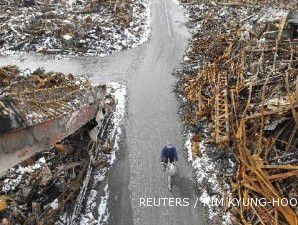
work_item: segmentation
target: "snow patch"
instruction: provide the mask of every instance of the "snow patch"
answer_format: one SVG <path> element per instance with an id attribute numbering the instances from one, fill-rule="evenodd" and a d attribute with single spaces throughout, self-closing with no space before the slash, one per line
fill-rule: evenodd
<path id="1" fill-rule="evenodd" d="M 23 167 L 19 165 L 16 169 L 13 167 L 9 169 L 12 173 L 14 170 L 16 174 L 18 174 L 19 175 L 15 178 L 7 178 L 4 180 L 4 184 L 2 188 L 2 192 L 7 193 L 10 191 L 14 191 L 18 186 L 26 174 L 29 174 L 41 168 L 46 162 L 45 158 L 43 157 L 42 156 L 35 164 L 25 167 Z"/>
<path id="2" fill-rule="evenodd" d="M 179 0 L 172 0 L 175 5 L 180 5 L 180 4 Z"/>
<path id="3" fill-rule="evenodd" d="M 189 133 L 187 139 L 185 143 L 185 148 L 187 149 L 188 161 L 193 161 L 192 145 L 191 140 L 193 136 L 192 133 Z"/>
<path id="4" fill-rule="evenodd" d="M 221 220 L 223 225 L 231 224 L 231 217 L 229 213 L 222 212 L 221 208 L 210 204 L 216 200 L 223 197 L 218 195 L 220 193 L 226 193 L 229 195 L 228 191 L 229 187 L 226 183 L 221 184 L 217 181 L 221 178 L 218 177 L 218 166 L 215 164 L 214 159 L 210 158 L 207 153 L 206 139 L 202 140 L 199 145 L 200 152 L 200 156 L 194 160 L 192 156 L 191 145 L 191 139 L 193 135 L 190 131 L 187 136 L 187 140 L 186 141 L 185 146 L 188 152 L 188 160 L 192 162 L 192 165 L 194 169 L 194 172 L 197 183 L 203 192 L 199 197 L 200 202 L 204 204 L 204 206 L 208 206 L 209 219 L 212 220 L 218 218 Z M 203 188 L 208 187 L 208 190 Z"/>
<path id="5" fill-rule="evenodd" d="M 107 93 L 112 96 L 116 100 L 116 104 L 111 120 L 113 127 L 111 131 L 111 136 L 115 136 L 115 140 L 114 149 L 108 157 L 109 164 L 112 165 L 116 162 L 116 151 L 120 149 L 118 143 L 120 139 L 122 133 L 121 128 L 121 124 L 123 120 L 125 111 L 126 103 L 126 87 L 117 83 L 112 82 L 107 84 Z M 87 206 L 85 212 L 80 219 L 80 225 L 101 225 L 106 223 L 109 217 L 109 212 L 107 206 L 109 197 L 108 182 L 104 188 L 104 194 L 105 195 L 101 196 L 99 206 L 98 204 L 99 200 L 98 194 L 98 190 L 93 188 L 90 192 L 87 198 Z M 103 168 L 96 171 L 92 174 L 94 181 L 93 187 L 96 187 L 98 183 L 103 182 L 106 178 L 106 174 L 109 168 Z"/>
<path id="6" fill-rule="evenodd" d="M 106 223 L 109 217 L 109 213 L 107 205 L 108 205 L 109 194 L 108 187 L 108 183 L 107 183 L 104 188 L 104 194 L 101 198 L 99 202 L 99 205 L 97 205 L 97 199 L 98 191 L 93 189 L 94 190 L 91 190 L 86 203 L 86 214 L 81 217 L 80 220 L 80 225 L 102 225 Z"/>
<path id="7" fill-rule="evenodd" d="M 103 223 L 107 222 L 109 216 L 108 207 L 107 207 L 109 196 L 108 185 L 107 183 L 104 189 L 105 195 L 101 197 L 100 205 L 99 205 L 98 209 L 99 217 L 99 221 L 102 221 Z"/>
<path id="8" fill-rule="evenodd" d="M 114 128 L 112 131 L 112 136 L 116 135 L 115 136 L 115 142 L 114 149 L 117 150 L 119 149 L 118 142 L 119 144 L 120 137 L 122 133 L 121 126 L 120 126 L 123 119 L 126 105 L 126 93 L 127 95 L 126 87 L 117 83 L 113 82 L 107 84 L 107 86 L 108 90 L 115 99 L 117 102 L 116 108 L 115 108 L 112 119 L 112 123 L 114 124 Z M 114 163 L 116 159 L 116 158 L 114 150 L 111 154 L 110 159 L 110 165 Z"/>
<path id="9" fill-rule="evenodd" d="M 55 199 L 50 205 L 50 206 L 53 210 L 58 209 L 59 206 L 58 199 Z"/>
<path id="10" fill-rule="evenodd" d="M 264 12 L 260 14 L 263 16 L 257 21 L 260 23 L 270 22 L 279 20 L 283 17 L 287 16 L 288 12 L 288 11 L 280 9 L 274 8 L 269 7 L 262 11 Z"/>

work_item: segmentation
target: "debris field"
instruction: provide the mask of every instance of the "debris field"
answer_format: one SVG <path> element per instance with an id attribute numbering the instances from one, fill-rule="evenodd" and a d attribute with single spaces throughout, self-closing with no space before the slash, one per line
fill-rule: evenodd
<path id="1" fill-rule="evenodd" d="M 1 118 L 2 122 L 9 123 L 11 116 L 15 119 L 8 125 L 15 126 L 11 127 L 1 126 L 0 132 L 37 124 L 56 117 L 69 114 L 85 104 L 90 104 L 96 100 L 96 90 L 100 94 L 99 88 L 105 90 L 104 86 L 96 88 L 93 87 L 89 81 L 83 78 L 74 77 L 72 74 L 65 75 L 57 72 L 45 72 L 45 70 L 40 68 L 32 72 L 28 69 L 21 71 L 15 65 L 10 65 L 0 68 L 0 83 L 1 87 L 0 91 L 1 97 Z M 16 108 L 18 112 L 12 112 L 5 106 L 8 106 L 13 104 L 13 108 Z"/>
<path id="2" fill-rule="evenodd" d="M 0 51 L 5 54 L 10 54 L 22 51 L 29 52 L 37 52 L 51 54 L 65 54 L 72 55 L 76 54 L 83 55 L 97 55 L 104 56 L 113 52 L 128 48 L 134 47 L 146 41 L 150 32 L 150 2 L 147 0 L 114 0 L 110 1 L 78 0 L 49 0 L 45 1 L 31 0 L 3 0 L 0 4 Z"/>
<path id="3" fill-rule="evenodd" d="M 180 78 L 177 87 L 177 92 L 183 97 L 182 116 L 186 125 L 191 133 L 189 144 L 192 156 L 198 163 L 203 161 L 205 148 L 201 143 L 205 143 L 202 120 L 208 121 L 206 127 L 212 140 L 212 145 L 216 144 L 216 151 L 235 163 L 236 167 L 232 175 L 218 177 L 217 182 L 228 184 L 229 190 L 220 188 L 220 193 L 210 192 L 209 195 L 223 197 L 227 202 L 229 197 L 234 197 L 242 200 L 247 203 L 248 199 L 264 198 L 268 202 L 286 200 L 288 204 L 266 204 L 266 206 L 256 204 L 224 205 L 222 209 L 230 214 L 229 222 L 222 224 L 298 224 L 298 206 L 294 204 L 289 204 L 292 199 L 297 201 L 298 193 L 298 86 L 298 37 L 297 33 L 298 19 L 298 6 L 297 1 L 246 1 L 181 1 L 188 13 L 192 35 L 190 46 L 185 56 L 182 69 L 175 71 Z M 220 164 L 217 158 L 213 163 Z"/>
<path id="4" fill-rule="evenodd" d="M 20 71 L 15 65 L 10 65 L 1 68 L 1 121 L 11 121 L 1 132 L 0 138 L 8 132 L 14 132 L 41 124 L 60 116 L 64 118 L 74 116 L 73 112 L 84 105 L 97 104 L 97 113 L 89 122 L 82 124 L 77 131 L 51 146 L 39 151 L 1 174 L 0 179 L 0 223 L 4 225 L 15 224 L 54 224 L 58 222 L 62 224 L 77 224 L 86 208 L 87 192 L 95 182 L 92 174 L 97 174 L 104 177 L 107 169 L 113 162 L 112 152 L 114 148 L 117 132 L 115 128 L 116 124 L 113 118 L 117 104 L 114 94 L 116 87 L 103 85 L 94 86 L 87 80 L 78 78 L 70 74 L 66 75 L 61 73 L 47 72 L 40 68 L 35 71 L 26 70 Z"/>

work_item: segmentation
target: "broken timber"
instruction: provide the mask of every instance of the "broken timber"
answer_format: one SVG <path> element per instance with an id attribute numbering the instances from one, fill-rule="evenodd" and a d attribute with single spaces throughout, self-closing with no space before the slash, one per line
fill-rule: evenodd
<path id="1" fill-rule="evenodd" d="M 1 96 L 0 101 L 0 173 L 12 166 L 28 158 L 37 152 L 45 150 L 66 137 L 72 134 L 95 117 L 97 112 L 103 108 L 106 92 L 106 85 L 92 86 L 88 81 L 77 78 L 70 74 L 66 75 L 52 72 L 46 73 L 43 69 L 38 69 L 28 76 L 23 76 L 16 66 L 5 66 L 0 69 Z"/>
<path id="2" fill-rule="evenodd" d="M 46 149 L 68 136 L 72 134 L 82 126 L 95 117 L 98 111 L 98 107 L 95 103 L 94 105 L 86 106 L 74 112 L 68 116 L 63 116 L 26 128 L 9 132 L 4 134 L 1 134 L 0 139 L 0 173 L 1 173 L 9 168 L 26 159 L 38 152 Z"/>
<path id="3" fill-rule="evenodd" d="M 185 67 L 176 73 L 181 74 L 181 80 L 177 88 L 181 95 L 185 97 L 182 110 L 185 122 L 190 127 L 191 135 L 196 136 L 200 135 L 203 126 L 201 121 L 207 121 L 211 136 L 218 145 L 219 154 L 232 150 L 238 170 L 227 180 L 231 185 L 231 194 L 238 199 L 257 198 L 264 198 L 269 201 L 280 199 L 287 199 L 296 198 L 297 191 L 298 107 L 297 102 L 298 96 L 298 70 L 297 7 L 291 7 L 287 1 L 277 1 L 280 3 L 275 10 L 262 3 L 274 4 L 269 1 L 255 2 L 247 7 L 252 1 L 244 0 L 242 10 L 233 4 L 216 1 L 212 4 L 204 3 L 204 8 L 200 5 L 184 3 L 191 9 L 190 14 L 198 31 L 194 33 L 192 42 L 186 56 Z M 231 207 L 230 211 L 233 215 L 233 224 L 267 224 L 298 225 L 297 206 L 275 206 L 269 205 L 265 207 L 256 206 L 252 207 Z M 192 144 L 192 153 L 201 151 Z M 240 15 L 243 11 L 247 12 L 244 16 Z M 253 16 L 258 20 L 252 20 Z M 225 193 L 215 193 L 221 195 Z"/>
<path id="4" fill-rule="evenodd" d="M 227 77 L 225 73 L 219 73 L 217 79 L 218 79 L 216 87 L 215 104 L 215 135 L 216 143 L 221 144 L 219 143 L 224 143 L 228 142 L 229 138 L 229 110 L 227 96 L 228 91 L 227 90 Z"/>

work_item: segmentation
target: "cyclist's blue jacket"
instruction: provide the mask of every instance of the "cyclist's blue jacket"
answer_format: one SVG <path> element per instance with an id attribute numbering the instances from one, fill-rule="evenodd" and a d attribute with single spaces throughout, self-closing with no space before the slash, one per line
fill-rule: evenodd
<path id="1" fill-rule="evenodd" d="M 164 161 L 167 159 L 165 158 L 170 158 L 171 161 L 178 161 L 178 156 L 176 148 L 172 145 L 167 145 L 169 146 L 163 146 L 161 153 L 161 160 Z"/>

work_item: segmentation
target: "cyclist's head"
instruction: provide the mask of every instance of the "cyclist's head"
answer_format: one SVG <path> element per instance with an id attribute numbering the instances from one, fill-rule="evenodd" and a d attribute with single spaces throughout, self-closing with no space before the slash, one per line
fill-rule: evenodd
<path id="1" fill-rule="evenodd" d="M 166 146 L 173 146 L 171 142 L 167 141 L 166 144 Z"/>

